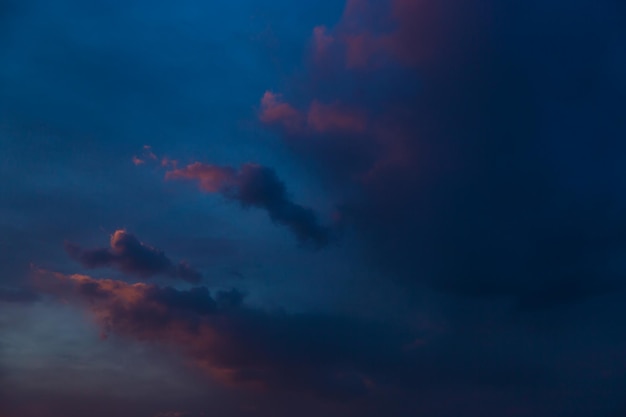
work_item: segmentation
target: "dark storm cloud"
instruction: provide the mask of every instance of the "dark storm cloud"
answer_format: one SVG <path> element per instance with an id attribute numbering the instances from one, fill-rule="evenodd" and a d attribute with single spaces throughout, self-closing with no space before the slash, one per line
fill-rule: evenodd
<path id="1" fill-rule="evenodd" d="M 310 80 L 288 99 L 273 94 L 262 99 L 260 121 L 280 130 L 290 147 L 304 157 L 319 162 L 320 171 L 336 185 L 359 187 L 361 195 L 345 200 L 342 219 L 352 224 L 369 243 L 372 255 L 401 283 L 422 284 L 453 294 L 511 298 L 524 309 L 541 308 L 583 300 L 622 289 L 626 269 L 622 259 L 626 245 L 624 183 L 618 176 L 625 173 L 619 155 L 626 151 L 620 138 L 626 134 L 626 124 L 616 116 L 621 103 L 617 80 L 605 77 L 613 63 L 608 58 L 626 37 L 612 13 L 613 2 L 602 2 L 604 9 L 584 0 L 560 10 L 558 2 L 531 2 L 525 14 L 512 2 L 488 2 L 477 8 L 464 1 L 376 1 L 356 0 L 348 2 L 342 20 L 334 27 L 319 27 L 312 31 L 313 44 Z M 320 98 L 371 116 L 368 132 L 337 135 L 294 128 L 306 118 L 289 102 L 315 102 Z M 529 26 L 536 45 L 523 40 Z"/>
<path id="2" fill-rule="evenodd" d="M 291 201 L 284 184 L 277 176 L 273 169 L 255 164 L 243 164 L 238 171 L 234 168 L 195 163 L 185 167 L 167 172 L 166 179 L 179 179 L 197 181 L 201 190 L 213 193 L 217 192 L 229 199 L 237 201 L 245 208 L 250 207 L 261 208 L 267 211 L 272 221 L 287 226 L 301 242 L 311 242 L 317 247 L 325 246 L 330 241 L 330 230 L 320 224 L 314 211 Z"/>
<path id="3" fill-rule="evenodd" d="M 164 252 L 140 241 L 133 235 L 123 230 L 118 230 L 111 235 L 110 248 L 84 249 L 79 246 L 69 242 L 65 244 L 66 251 L 73 259 L 79 262 L 84 266 L 91 269 L 107 267 L 114 268 L 131 275 L 147 278 L 157 275 L 167 276 L 184 280 L 189 282 L 196 283 L 202 279 L 202 275 L 183 262 L 175 263 L 166 256 Z"/>

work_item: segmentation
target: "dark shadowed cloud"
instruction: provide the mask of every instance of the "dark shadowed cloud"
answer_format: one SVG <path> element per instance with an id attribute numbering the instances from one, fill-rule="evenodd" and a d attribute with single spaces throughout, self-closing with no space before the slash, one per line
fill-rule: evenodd
<path id="1" fill-rule="evenodd" d="M 585 351 L 571 357 L 558 358 L 562 351 L 537 340 L 533 332 L 501 317 L 479 319 L 475 312 L 465 311 L 464 327 L 439 329 L 435 333 L 417 329 L 411 331 L 393 322 L 314 312 L 297 313 L 253 307 L 245 302 L 239 291 L 213 292 L 204 287 L 185 290 L 140 283 L 130 284 L 120 281 L 38 271 L 37 283 L 41 291 L 87 309 L 105 334 L 177 349 L 189 362 L 190 366 L 227 387 L 244 389 L 250 392 L 306 394 L 322 400 L 345 405 L 352 415 L 376 415 L 389 407 L 401 414 L 421 409 L 432 410 L 434 415 L 448 416 L 460 407 L 471 410 L 471 415 L 485 414 L 496 417 L 503 407 L 513 406 L 501 397 L 509 397 L 513 403 L 523 404 L 523 397 L 540 395 L 545 390 L 556 396 L 555 384 L 575 391 L 580 381 L 580 370 L 573 374 L 560 368 Z M 616 358 L 608 357 L 582 374 L 600 375 L 605 364 L 613 363 Z M 539 363 L 534 356 L 533 343 L 541 344 L 545 356 Z M 408 393 L 403 406 L 387 404 L 387 400 L 402 398 L 401 392 Z M 552 406 L 538 407 L 529 408 L 539 415 L 549 415 Z M 475 401 L 474 395 L 479 395 L 489 406 Z M 451 392 L 457 393 L 453 400 L 444 401 Z M 601 380 L 602 387 L 615 379 L 611 378 Z"/>
<path id="2" fill-rule="evenodd" d="M 623 31 L 598 29 L 591 40 L 559 38 L 559 29 L 577 33 L 575 25 L 583 10 L 593 10 L 594 20 L 610 18 L 584 0 L 571 7 L 555 27 L 547 24 L 533 29 L 536 37 L 562 51 L 559 58 L 542 54 L 541 60 L 533 56 L 533 48 L 518 41 L 531 16 L 519 14 L 513 2 L 485 3 L 479 9 L 464 1 L 385 1 L 349 0 L 341 20 L 333 27 L 320 26 L 312 30 L 313 47 L 310 74 L 290 97 L 266 92 L 261 101 L 260 121 L 283 136 L 287 144 L 305 160 L 313 160 L 334 186 L 360 189 L 344 200 L 341 218 L 352 225 L 368 243 L 373 257 L 399 282 L 468 296 L 509 298 L 525 309 L 576 302 L 622 289 L 626 268 L 621 260 L 626 246 L 624 186 L 615 176 L 621 162 L 607 149 L 624 149 L 619 139 L 626 131 L 626 125 L 606 116 L 621 102 L 610 81 L 603 76 L 609 63 L 598 58 L 596 48 L 604 48 L 626 38 Z M 322 101 L 335 103 L 320 125 L 331 126 L 344 119 L 342 109 L 370 116 L 367 131 L 354 128 L 339 134 L 307 127 L 306 104 Z M 537 76 L 542 72 L 558 72 L 564 60 L 571 63 L 567 78 L 552 81 Z M 586 112 L 584 124 L 604 131 L 600 138 L 571 117 L 578 112 Z M 570 181 L 584 170 L 586 179 L 577 184 Z M 583 30 L 592 30 L 597 23 L 589 21 Z"/>
<path id="3" fill-rule="evenodd" d="M 82 275 L 66 275 L 39 271 L 39 286 L 44 292 L 81 303 L 90 310 L 104 331 L 140 340 L 157 342 L 176 346 L 193 361 L 195 367 L 204 371 L 223 383 L 253 387 L 257 386 L 287 390 L 299 390 L 333 398 L 346 398 L 363 395 L 380 383 L 387 384 L 411 377 L 406 367 L 412 340 L 410 335 L 395 331 L 392 326 L 342 316 L 311 313 L 296 314 L 258 309 L 243 304 L 243 295 L 236 290 L 216 292 L 213 296 L 205 286 L 185 290 L 146 284 L 130 284 L 120 281 L 93 278 Z"/>
<path id="4" fill-rule="evenodd" d="M 133 235 L 124 230 L 117 230 L 111 236 L 109 248 L 85 249 L 75 244 L 66 242 L 65 249 L 71 257 L 89 269 L 102 268 L 114 268 L 128 274 L 144 278 L 148 278 L 158 275 L 167 276 L 194 283 L 200 282 L 202 275 L 184 262 L 175 263 L 168 258 L 163 251 L 143 243 Z"/>
<path id="5" fill-rule="evenodd" d="M 184 167 L 166 172 L 166 179 L 197 181 L 201 191 L 213 193 L 219 193 L 229 199 L 239 202 L 243 208 L 251 207 L 260 208 L 266 210 L 272 221 L 288 227 L 300 241 L 305 243 L 309 242 L 318 247 L 326 246 L 330 239 L 330 230 L 320 224 L 314 211 L 291 201 L 284 184 L 277 176 L 273 169 L 255 164 L 244 164 L 238 169 L 228 167 L 204 164 L 198 162 Z"/>

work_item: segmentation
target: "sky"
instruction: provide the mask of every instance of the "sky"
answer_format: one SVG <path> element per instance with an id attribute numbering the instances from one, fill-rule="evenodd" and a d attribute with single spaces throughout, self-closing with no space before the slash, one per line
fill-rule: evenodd
<path id="1" fill-rule="evenodd" d="M 626 16 L 626 5 L 618 0 L 304 0 L 167 1 L 163 0 L 0 0 L 0 417 L 204 417 L 320 417 L 475 417 L 620 417 L 626 415 Z"/>

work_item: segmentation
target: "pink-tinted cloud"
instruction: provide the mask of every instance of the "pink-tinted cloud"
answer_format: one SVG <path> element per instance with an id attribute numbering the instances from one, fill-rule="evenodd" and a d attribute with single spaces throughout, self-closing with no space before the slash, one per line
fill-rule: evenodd
<path id="1" fill-rule="evenodd" d="M 305 135 L 310 135 L 330 133 L 337 134 L 360 134 L 365 132 L 368 126 L 367 120 L 364 112 L 341 104 L 337 102 L 328 104 L 313 99 L 308 109 L 300 112 L 287 103 L 282 101 L 282 97 L 267 91 L 261 101 L 261 107 L 260 120 L 267 125 L 281 126 L 288 134 Z"/>
<path id="2" fill-rule="evenodd" d="M 382 112 L 374 108 L 365 110 L 354 104 L 346 104 L 347 99 L 339 94 L 333 102 L 326 103 L 313 98 L 308 108 L 300 113 L 307 118 L 299 130 L 282 129 L 281 133 L 294 149 L 321 160 L 328 166 L 337 167 L 337 171 L 350 176 L 351 180 L 367 181 L 387 170 L 414 169 L 417 163 L 418 149 L 407 128 L 407 117 L 401 106 Z M 410 144 L 411 139 L 414 143 Z"/>
<path id="3" fill-rule="evenodd" d="M 330 29 L 324 26 L 319 26 L 313 29 L 314 61 L 319 64 L 327 63 L 329 59 L 340 59 L 343 67 L 350 69 L 366 68 L 372 64 L 373 57 L 385 49 L 383 38 L 384 34 L 375 33 L 370 24 L 375 18 L 382 19 L 383 14 L 388 14 L 388 10 L 374 10 L 369 0 L 351 0 L 346 2 L 343 15 L 339 23 L 334 27 Z"/>
<path id="4" fill-rule="evenodd" d="M 315 100 L 311 104 L 308 112 L 307 119 L 308 126 L 317 133 L 339 133 L 344 132 L 357 134 L 365 132 L 367 127 L 367 122 L 365 116 L 360 112 L 355 110 L 347 109 L 336 103 L 328 105 Z"/>
<path id="5" fill-rule="evenodd" d="M 282 109 L 269 118 L 263 111 L 260 118 L 263 123 L 275 127 L 286 137 L 292 149 L 318 161 L 333 170 L 333 176 L 363 183 L 388 176 L 414 176 L 421 168 L 428 148 L 422 148 L 418 123 L 431 123 L 426 115 L 432 105 L 425 105 L 420 114 L 414 114 L 415 95 L 421 87 L 422 64 L 436 61 L 439 46 L 445 50 L 449 47 L 447 38 L 456 28 L 446 27 L 445 22 L 452 21 L 458 12 L 450 10 L 447 0 L 441 2 L 434 0 L 348 0 L 339 22 L 332 27 L 320 26 L 313 28 L 312 45 L 313 64 L 310 70 L 309 85 L 298 90 L 314 93 L 290 102 L 268 91 L 262 99 L 261 108 Z M 301 108 L 290 103 L 309 103 Z M 465 1 L 460 1 L 459 6 L 465 6 Z"/>
<path id="6" fill-rule="evenodd" d="M 117 230 L 111 235 L 109 248 L 85 249 L 73 243 L 65 243 L 65 249 L 69 255 L 84 266 L 91 269 L 103 267 L 114 268 L 128 274 L 144 278 L 160 275 L 176 278 L 195 283 L 201 281 L 202 275 L 193 269 L 185 262 L 174 263 L 160 250 L 140 241 L 133 235 L 124 230 Z"/>
<path id="7" fill-rule="evenodd" d="M 218 193 L 231 200 L 237 201 L 244 207 L 254 207 L 266 210 L 273 222 L 287 226 L 301 242 L 310 242 L 319 247 L 328 244 L 330 237 L 330 230 L 320 224 L 315 213 L 310 209 L 302 206 L 291 201 L 287 193 L 285 185 L 276 175 L 273 169 L 254 164 L 244 164 L 238 169 L 230 167 L 212 165 L 196 162 L 185 167 L 168 171 L 165 179 L 174 180 L 187 180 L 197 182 L 200 189 L 205 192 Z"/>
<path id="8" fill-rule="evenodd" d="M 166 173 L 166 179 L 173 180 L 190 180 L 197 181 L 200 189 L 206 192 L 215 193 L 234 185 L 235 179 L 237 173 L 234 168 L 205 164 L 197 162 L 179 169 L 175 169 Z"/>
<path id="9" fill-rule="evenodd" d="M 330 34 L 326 26 L 316 26 L 313 31 L 313 52 L 315 60 L 319 60 L 324 58 L 335 41 L 334 37 Z"/>
<path id="10" fill-rule="evenodd" d="M 394 0 L 392 4 L 391 17 L 396 24 L 396 28 L 391 33 L 380 38 L 380 45 L 392 56 L 405 66 L 416 67 L 434 59 L 441 49 L 449 48 L 448 32 L 454 27 L 458 27 L 458 23 L 452 23 L 457 16 L 447 9 L 445 2 L 438 2 L 430 0 Z M 462 14 L 465 5 L 461 1 L 456 6 Z"/>
<path id="11" fill-rule="evenodd" d="M 404 353 L 403 346 L 412 339 L 397 335 L 386 327 L 337 316 L 272 313 L 248 307 L 243 303 L 243 296 L 235 290 L 212 294 L 204 287 L 182 290 L 141 283 L 134 284 L 108 279 L 97 279 L 84 275 L 68 275 L 40 270 L 36 270 L 36 283 L 42 291 L 85 308 L 104 332 L 142 341 L 159 343 L 175 348 L 188 358 L 190 365 L 203 371 L 225 384 L 258 388 L 274 388 L 305 391 L 321 395 L 345 398 L 364 394 L 375 387 L 374 381 L 381 375 L 402 371 L 401 363 L 393 359 Z"/>
<path id="12" fill-rule="evenodd" d="M 342 38 L 345 45 L 345 64 L 349 69 L 364 68 L 371 64 L 373 57 L 382 49 L 382 44 L 381 40 L 368 32 L 352 35 L 347 35 Z"/>
<path id="13" fill-rule="evenodd" d="M 156 161 L 159 159 L 158 158 L 154 152 L 152 151 L 152 147 L 149 145 L 145 145 L 144 144 L 143 149 L 141 156 L 133 156 L 132 160 L 133 164 L 137 166 L 145 164 L 147 162 L 152 161 Z"/>
<path id="14" fill-rule="evenodd" d="M 443 49 L 450 48 L 452 39 L 448 36 L 451 29 L 459 27 L 458 16 L 465 14 L 466 6 L 464 2 L 452 6 L 446 1 L 424 0 L 393 0 L 386 2 L 367 0 L 348 0 L 341 19 L 332 29 L 317 26 L 313 31 L 314 56 L 316 62 L 322 62 L 327 55 L 341 55 L 344 68 L 351 69 L 374 69 L 391 62 L 407 67 L 414 68 L 427 63 Z"/>
<path id="15" fill-rule="evenodd" d="M 261 108 L 259 117 L 262 122 L 269 125 L 278 125 L 289 131 L 298 131 L 302 129 L 304 121 L 302 114 L 294 108 L 288 103 L 284 102 L 282 96 L 267 90 L 261 100 Z"/>

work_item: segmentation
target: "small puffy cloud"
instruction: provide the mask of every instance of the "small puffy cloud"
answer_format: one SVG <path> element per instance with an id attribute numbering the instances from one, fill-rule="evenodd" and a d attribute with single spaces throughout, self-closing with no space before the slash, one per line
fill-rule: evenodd
<path id="1" fill-rule="evenodd" d="M 145 164 L 147 162 L 152 161 L 156 161 L 159 159 L 158 158 L 154 152 L 153 153 L 152 147 L 148 145 L 144 145 L 143 147 L 143 151 L 141 156 L 133 156 L 132 160 L 133 164 L 137 166 Z"/>
<path id="2" fill-rule="evenodd" d="M 133 164 L 137 166 L 145 164 L 145 160 L 142 159 L 136 156 L 135 155 L 132 159 Z"/>
<path id="3" fill-rule="evenodd" d="M 90 269 L 107 267 L 117 269 L 125 273 L 143 278 L 147 278 L 159 275 L 175 278 L 194 283 L 199 282 L 203 276 L 184 262 L 175 263 L 166 256 L 164 252 L 142 242 L 133 235 L 124 230 L 117 230 L 112 234 L 109 248 L 85 249 L 75 244 L 67 242 L 64 247 L 69 255 L 84 266 Z"/>
<path id="4" fill-rule="evenodd" d="M 290 131 L 298 131 L 302 129 L 304 120 L 302 114 L 288 103 L 284 102 L 281 95 L 268 91 L 267 90 L 261 100 L 261 108 L 259 117 L 262 122 L 269 125 L 279 125 Z"/>

